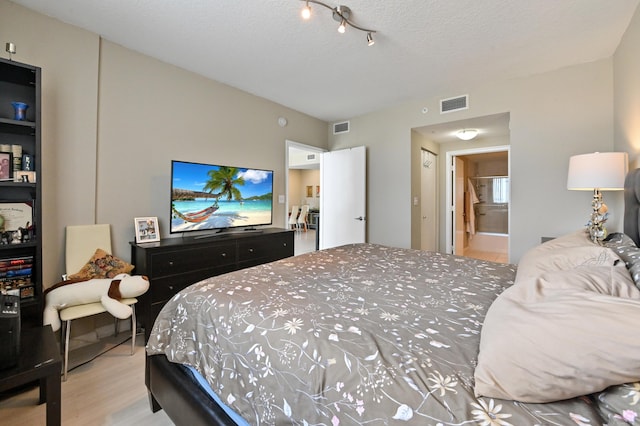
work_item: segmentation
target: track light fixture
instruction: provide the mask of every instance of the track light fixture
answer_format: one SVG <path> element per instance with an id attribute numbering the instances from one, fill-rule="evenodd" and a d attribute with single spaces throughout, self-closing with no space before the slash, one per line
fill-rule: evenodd
<path id="1" fill-rule="evenodd" d="M 347 26 L 350 26 L 356 29 L 367 33 L 367 42 L 368 46 L 374 45 L 373 34 L 377 32 L 374 30 L 364 28 L 355 24 L 350 20 L 351 16 L 351 9 L 348 7 L 343 5 L 332 7 L 320 1 L 314 0 L 300 0 L 305 2 L 305 5 L 302 10 L 301 13 L 302 18 L 306 20 L 310 19 L 311 15 L 311 8 L 308 3 L 312 3 L 320 5 L 332 11 L 333 19 L 341 23 L 338 28 L 338 33 L 345 33 Z"/>

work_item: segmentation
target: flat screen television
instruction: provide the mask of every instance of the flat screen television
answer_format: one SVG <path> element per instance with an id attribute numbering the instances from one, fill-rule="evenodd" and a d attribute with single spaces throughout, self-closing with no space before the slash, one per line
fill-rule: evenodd
<path id="1" fill-rule="evenodd" d="M 211 230 L 222 231 L 231 228 L 244 228 L 252 231 L 257 226 L 272 224 L 273 210 L 273 171 L 239 167 L 179 161 L 173 160 L 171 164 L 171 200 L 170 233 L 180 233 Z"/>

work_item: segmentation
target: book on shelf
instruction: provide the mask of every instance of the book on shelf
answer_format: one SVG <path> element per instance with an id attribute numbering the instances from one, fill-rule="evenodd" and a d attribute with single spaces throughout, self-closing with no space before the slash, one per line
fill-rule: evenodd
<path id="1" fill-rule="evenodd" d="M 19 295 L 21 299 L 33 297 L 35 289 L 32 281 L 33 263 L 33 256 L 17 256 L 19 257 L 0 258 L 0 292 Z"/>
<path id="2" fill-rule="evenodd" d="M 16 266 L 17 265 L 32 264 L 33 262 L 33 256 L 22 256 L 20 257 L 4 258 L 0 258 L 0 267 Z"/>

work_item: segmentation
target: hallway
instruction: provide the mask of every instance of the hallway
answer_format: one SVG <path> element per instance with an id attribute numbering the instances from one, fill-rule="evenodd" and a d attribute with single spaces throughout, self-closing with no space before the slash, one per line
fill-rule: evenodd
<path id="1" fill-rule="evenodd" d="M 306 231 L 295 231 L 294 242 L 294 255 L 296 256 L 305 253 L 315 251 L 316 243 L 316 230 L 310 229 Z"/>

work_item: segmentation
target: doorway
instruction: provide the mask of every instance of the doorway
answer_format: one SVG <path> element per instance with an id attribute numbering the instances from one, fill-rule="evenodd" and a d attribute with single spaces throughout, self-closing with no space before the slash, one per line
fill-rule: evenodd
<path id="1" fill-rule="evenodd" d="M 285 222 L 296 231 L 295 246 L 295 254 L 303 254 L 301 247 L 307 247 L 307 252 L 351 243 L 362 243 L 366 241 L 366 149 L 363 145 L 334 151 L 329 151 L 291 141 L 286 141 L 286 158 L 287 172 L 285 176 L 286 203 Z M 301 229 L 300 221 L 291 220 L 296 216 L 300 216 L 308 206 L 307 226 Z M 302 168 L 303 174 L 303 180 L 296 175 Z"/>
<path id="2" fill-rule="evenodd" d="M 448 177 L 447 188 L 450 210 L 447 215 L 447 245 L 449 253 L 504 263 L 508 263 L 509 241 L 510 183 L 509 146 L 447 152 Z"/>
<path id="3" fill-rule="evenodd" d="M 285 152 L 286 156 L 285 191 L 286 196 L 285 223 L 288 228 L 296 230 L 294 240 L 295 255 L 311 252 L 318 249 L 318 242 L 317 225 L 319 216 L 320 196 L 320 156 L 325 150 L 316 147 L 287 140 Z M 295 221 L 291 221 L 292 215 L 298 215 L 304 205 L 308 206 L 308 212 L 306 216 L 306 229 Z M 292 208 L 297 211 L 292 212 Z"/>

